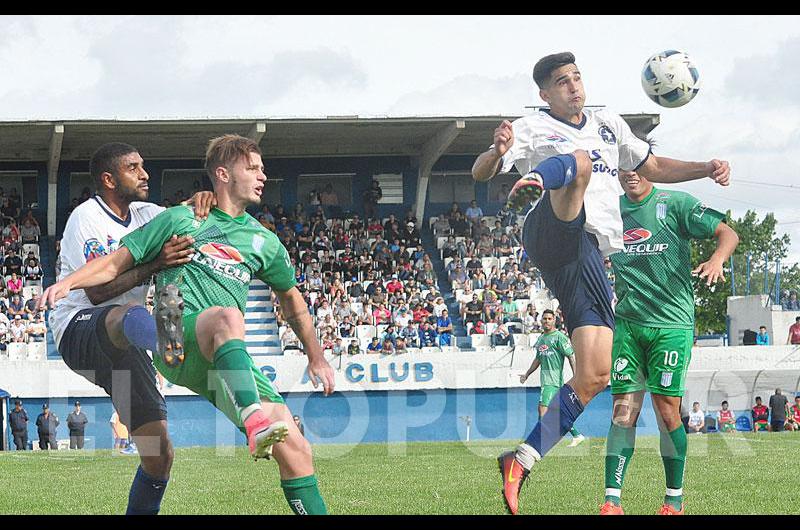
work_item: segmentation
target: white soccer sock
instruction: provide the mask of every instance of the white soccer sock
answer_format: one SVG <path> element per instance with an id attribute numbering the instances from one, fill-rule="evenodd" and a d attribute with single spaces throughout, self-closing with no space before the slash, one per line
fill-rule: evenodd
<path id="1" fill-rule="evenodd" d="M 674 497 L 678 497 L 683 495 L 683 490 L 682 488 L 678 489 L 673 489 L 667 488 L 666 491 L 666 496 Z"/>
<path id="2" fill-rule="evenodd" d="M 239 416 L 242 423 L 244 423 L 250 415 L 262 409 L 260 403 L 256 403 L 251 405 L 240 410 Z"/>
<path id="3" fill-rule="evenodd" d="M 529 471 L 530 471 L 534 464 L 542 458 L 540 454 L 532 447 L 526 443 L 522 443 L 516 448 L 515 457 L 516 461 L 524 468 Z"/>

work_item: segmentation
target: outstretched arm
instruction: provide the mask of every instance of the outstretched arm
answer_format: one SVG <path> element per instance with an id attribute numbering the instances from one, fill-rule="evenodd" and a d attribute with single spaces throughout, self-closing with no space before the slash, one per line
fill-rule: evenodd
<path id="1" fill-rule="evenodd" d="M 698 275 L 700 279 L 707 278 L 707 287 L 720 280 L 724 281 L 723 264 L 728 260 L 735 250 L 739 242 L 739 238 L 735 231 L 723 222 L 720 222 L 715 231 L 714 236 L 717 241 L 717 248 L 708 261 L 702 263 L 691 272 Z"/>
<path id="2" fill-rule="evenodd" d="M 152 275 L 162 270 L 182 265 L 190 261 L 192 253 L 191 246 L 194 241 L 191 236 L 180 236 L 174 235 L 164 245 L 158 257 L 153 261 L 141 264 L 123 273 L 107 284 L 85 288 L 86 295 L 93 304 L 97 305 L 112 299 L 147 281 Z"/>
<path id="3" fill-rule="evenodd" d="M 730 168 L 728 162 L 714 159 L 709 162 L 688 162 L 650 155 L 637 172 L 652 182 L 657 183 L 678 183 L 710 177 L 718 184 L 728 187 L 730 176 Z"/>
<path id="4" fill-rule="evenodd" d="M 295 286 L 287 291 L 274 290 L 278 298 L 284 318 L 303 344 L 305 353 L 308 357 L 309 364 L 308 369 L 309 375 L 314 388 L 318 387 L 317 378 L 321 379 L 325 395 L 331 395 L 334 390 L 334 376 L 333 371 L 328 362 L 324 359 L 322 348 L 317 338 L 313 323 L 307 306 L 302 296 Z"/>
<path id="5" fill-rule="evenodd" d="M 490 180 L 496 175 L 500 168 L 500 162 L 502 157 L 514 143 L 514 136 L 511 122 L 504 120 L 494 133 L 494 143 L 493 148 L 481 154 L 476 160 L 472 169 L 472 173 L 474 180 L 482 182 Z"/>

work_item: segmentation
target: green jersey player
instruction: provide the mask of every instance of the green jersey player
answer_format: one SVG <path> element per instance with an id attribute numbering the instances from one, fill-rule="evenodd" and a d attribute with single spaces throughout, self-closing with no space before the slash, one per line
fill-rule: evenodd
<path id="1" fill-rule="evenodd" d="M 524 383 L 535 371 L 541 367 L 541 373 L 540 377 L 541 391 L 538 409 L 540 419 L 547 411 L 553 397 L 557 395 L 560 388 L 563 384 L 563 373 L 564 359 L 568 360 L 573 373 L 575 372 L 574 351 L 568 337 L 562 332 L 557 330 L 555 326 L 555 313 L 549 309 L 545 309 L 542 314 L 541 322 L 543 331 L 534 347 L 536 354 L 535 358 L 527 372 L 520 375 L 520 383 Z M 586 439 L 574 426 L 569 430 L 573 438 L 570 447 L 576 446 Z"/>
<path id="2" fill-rule="evenodd" d="M 193 257 L 188 263 L 159 273 L 157 313 L 160 307 L 167 316 L 167 323 L 183 327 L 183 340 L 174 344 L 179 354 L 155 356 L 156 367 L 172 383 L 186 387 L 207 398 L 247 435 L 250 452 L 256 458 L 267 457 L 273 450 L 280 472 L 281 486 L 292 510 L 298 514 L 325 514 L 326 508 L 317 486 L 310 446 L 298 430 L 284 401 L 254 364 L 246 349 L 244 316 L 250 279 L 257 277 L 272 287 L 278 298 L 284 316 L 302 342 L 309 360 L 308 372 L 314 387 L 321 379 L 326 395 L 332 393 L 334 385 L 333 371 L 323 356 L 306 304 L 295 286 L 294 271 L 286 251 L 276 236 L 244 211 L 246 207 L 259 203 L 266 179 L 258 145 L 250 139 L 232 135 L 211 139 L 206 155 L 206 169 L 214 187 L 218 205 L 204 222 L 195 221 L 191 210 L 183 206 L 170 208 L 142 227 L 124 237 L 120 249 L 109 255 L 93 261 L 49 288 L 41 297 L 50 305 L 73 289 L 103 284 L 136 265 L 153 260 L 162 245 L 176 233 L 193 239 Z M 157 324 L 164 325 L 156 315 Z"/>
<path id="3" fill-rule="evenodd" d="M 620 499 L 624 477 L 634 451 L 636 425 L 646 390 L 651 393 L 661 435 L 660 449 L 666 476 L 666 497 L 659 513 L 665 515 L 683 515 L 683 477 L 688 439 L 680 418 L 680 403 L 685 390 L 685 379 L 691 357 L 694 333 L 694 297 L 691 275 L 697 275 L 709 285 L 723 279 L 723 265 L 738 245 L 738 235 L 723 222 L 724 216 L 686 193 L 658 189 L 637 173 L 622 171 L 619 178 L 625 193 L 620 199 L 625 249 L 611 256 L 616 274 L 616 323 L 612 354 L 611 388 L 614 401 L 612 423 L 608 434 L 605 479 L 606 495 L 601 514 L 623 514 Z M 712 239 L 717 239 L 717 247 L 710 259 L 691 270 L 691 239 Z"/>

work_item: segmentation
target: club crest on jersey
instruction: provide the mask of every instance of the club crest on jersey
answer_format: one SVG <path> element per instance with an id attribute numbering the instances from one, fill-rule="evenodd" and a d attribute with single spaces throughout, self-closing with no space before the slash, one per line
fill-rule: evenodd
<path id="1" fill-rule="evenodd" d="M 632 243 L 638 243 L 643 242 L 651 238 L 652 234 L 650 231 L 643 228 L 635 228 L 624 231 L 623 236 L 623 240 L 625 244 Z"/>
<path id="2" fill-rule="evenodd" d="M 599 128 L 598 133 L 599 135 L 604 142 L 608 144 L 613 145 L 617 143 L 616 137 L 614 133 L 608 125 L 603 125 Z"/>
<path id="3" fill-rule="evenodd" d="M 666 219 L 667 215 L 667 204 L 665 203 L 657 203 L 656 208 L 656 215 L 657 219 L 662 220 Z"/>
<path id="4" fill-rule="evenodd" d="M 661 382 L 661 386 L 665 388 L 667 388 L 671 386 L 673 376 L 673 372 L 664 372 L 662 373 Z"/>
<path id="5" fill-rule="evenodd" d="M 242 262 L 243 258 L 237 249 L 220 243 L 211 242 L 203 245 L 199 249 L 200 253 L 213 258 L 220 262 L 227 264 L 237 264 Z"/>
<path id="6" fill-rule="evenodd" d="M 106 255 L 107 253 L 106 249 L 99 240 L 95 238 L 91 238 L 84 243 L 84 247 L 83 251 L 85 259 L 88 262 Z"/>
<path id="7" fill-rule="evenodd" d="M 252 244 L 253 252 L 260 253 L 263 248 L 265 241 L 264 237 L 258 234 L 253 236 Z"/>
<path id="8" fill-rule="evenodd" d="M 556 133 L 553 133 L 545 138 L 547 141 L 557 143 L 563 143 L 568 141 L 566 138 Z"/>

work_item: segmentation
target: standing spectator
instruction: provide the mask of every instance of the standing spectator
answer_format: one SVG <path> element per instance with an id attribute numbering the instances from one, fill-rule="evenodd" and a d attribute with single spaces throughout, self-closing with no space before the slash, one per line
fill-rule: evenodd
<path id="1" fill-rule="evenodd" d="M 784 430 L 784 426 L 786 422 L 786 413 L 788 406 L 788 400 L 785 395 L 783 395 L 780 388 L 777 388 L 774 395 L 770 396 L 769 406 L 771 410 L 771 432 L 780 432 Z"/>
<path id="2" fill-rule="evenodd" d="M 687 426 L 687 433 L 698 433 L 705 432 L 705 413 L 701 410 L 699 402 L 693 402 L 693 408 L 689 415 L 689 420 Z"/>
<path id="3" fill-rule="evenodd" d="M 67 416 L 67 423 L 69 431 L 70 441 L 70 449 L 83 449 L 84 445 L 84 434 L 85 426 L 88 422 L 88 418 L 81 410 L 81 405 L 79 401 L 75 401 L 74 406 L 74 410 Z"/>
<path id="4" fill-rule="evenodd" d="M 15 407 L 9 414 L 9 423 L 12 433 L 14 443 L 17 451 L 23 450 L 21 451 L 27 450 L 28 435 L 27 424 L 29 420 L 27 413 L 23 407 L 21 400 L 17 399 L 14 403 Z"/>
<path id="5" fill-rule="evenodd" d="M 800 300 L 798 300 L 798 293 L 794 290 L 790 292 L 788 299 L 783 302 L 782 306 L 783 310 L 792 311 L 800 311 Z"/>
<path id="6" fill-rule="evenodd" d="M 382 197 L 382 189 L 381 189 L 378 181 L 372 179 L 371 187 L 364 192 L 363 197 L 363 203 L 365 218 L 371 218 L 376 216 L 376 208 L 378 203 Z"/>
<path id="7" fill-rule="evenodd" d="M 795 323 L 789 329 L 789 334 L 787 340 L 787 344 L 796 345 L 800 345 L 800 316 L 798 316 Z"/>
<path id="8" fill-rule="evenodd" d="M 760 326 L 759 331 L 756 337 L 756 345 L 761 345 L 768 346 L 770 343 L 770 339 L 769 335 L 765 326 Z"/>
<path id="9" fill-rule="evenodd" d="M 729 404 L 726 400 L 721 403 L 721 410 L 717 414 L 718 427 L 720 432 L 736 432 L 736 421 L 733 412 L 728 408 Z"/>
<path id="10" fill-rule="evenodd" d="M 300 434 L 304 436 L 304 426 L 299 415 L 294 415 L 293 418 L 293 422 L 294 420 L 295 424 L 300 432 Z"/>
<path id="11" fill-rule="evenodd" d="M 769 409 L 763 405 L 761 396 L 757 396 L 755 400 L 757 404 L 752 408 L 753 432 L 765 431 L 769 431 Z"/>
<path id="12" fill-rule="evenodd" d="M 58 449 L 56 437 L 57 428 L 59 424 L 59 420 L 56 415 L 50 412 L 48 404 L 46 403 L 42 405 L 43 411 L 37 418 L 36 422 L 39 438 L 39 449 L 44 450 L 50 449 L 55 450 Z"/>
<path id="13" fill-rule="evenodd" d="M 127 426 L 122 423 L 116 410 L 115 409 L 109 421 L 111 427 L 114 444 L 113 448 L 120 451 L 128 447 L 128 437 L 129 435 Z"/>
<path id="14" fill-rule="evenodd" d="M 442 347 L 451 345 L 451 341 L 453 329 L 452 322 L 448 315 L 447 309 L 444 309 L 437 320 L 437 332 L 439 336 L 439 346 Z"/>

